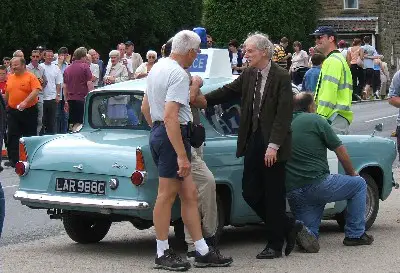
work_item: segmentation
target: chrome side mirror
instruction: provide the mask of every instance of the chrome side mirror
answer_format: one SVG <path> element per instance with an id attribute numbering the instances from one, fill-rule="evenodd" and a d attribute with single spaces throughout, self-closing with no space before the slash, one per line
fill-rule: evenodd
<path id="1" fill-rule="evenodd" d="M 382 132 L 383 130 L 383 123 L 378 123 L 380 124 L 376 124 L 374 130 L 372 134 L 372 136 L 375 136 L 375 133 L 378 132 Z"/>

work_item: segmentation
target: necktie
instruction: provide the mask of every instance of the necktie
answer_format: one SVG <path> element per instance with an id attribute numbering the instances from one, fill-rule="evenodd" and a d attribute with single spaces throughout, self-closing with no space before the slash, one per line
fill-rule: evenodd
<path id="1" fill-rule="evenodd" d="M 259 71 L 257 75 L 257 79 L 255 91 L 254 100 L 253 110 L 252 121 L 252 131 L 254 132 L 257 130 L 258 126 L 258 117 L 260 109 L 261 99 L 261 89 L 262 75 L 260 71 Z"/>

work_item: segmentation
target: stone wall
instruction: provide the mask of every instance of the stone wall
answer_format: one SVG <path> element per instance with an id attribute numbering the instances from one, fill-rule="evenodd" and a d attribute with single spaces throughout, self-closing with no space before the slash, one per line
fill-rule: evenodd
<path id="1" fill-rule="evenodd" d="M 398 64 L 400 61 L 400 1 L 396 0 L 382 0 L 382 12 L 379 19 L 379 31 L 378 40 L 379 48 L 381 52 L 385 57 L 384 59 L 388 64 L 390 68 L 391 76 L 399 69 Z M 392 47 L 393 49 L 393 55 L 392 52 Z"/>
<path id="2" fill-rule="evenodd" d="M 321 18 L 328 17 L 335 17 L 339 16 L 341 17 L 364 16 L 378 16 L 380 13 L 382 0 L 359 0 L 359 9 L 355 10 L 344 10 L 344 0 L 320 0 L 320 4 L 321 8 L 320 15 Z M 399 2 L 396 0 L 388 0 L 385 2 Z"/>

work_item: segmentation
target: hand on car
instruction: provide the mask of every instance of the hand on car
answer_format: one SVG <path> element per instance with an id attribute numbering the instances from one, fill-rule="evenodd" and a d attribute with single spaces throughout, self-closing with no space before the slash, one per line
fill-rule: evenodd
<path id="1" fill-rule="evenodd" d="M 276 163 L 277 159 L 277 150 L 274 149 L 270 147 L 268 147 L 266 151 L 264 160 L 267 167 L 271 167 Z"/>
<path id="2" fill-rule="evenodd" d="M 187 177 L 191 172 L 191 164 L 186 155 L 184 156 L 178 156 L 177 161 L 179 169 L 177 173 L 178 173 L 179 176 L 183 178 L 183 177 Z"/>

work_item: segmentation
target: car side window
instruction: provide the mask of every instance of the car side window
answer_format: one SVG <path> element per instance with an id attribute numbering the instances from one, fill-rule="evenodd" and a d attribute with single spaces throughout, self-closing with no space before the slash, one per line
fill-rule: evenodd
<path id="1" fill-rule="evenodd" d="M 112 94 L 99 94 L 92 97 L 90 105 L 90 124 L 95 128 L 122 128 L 143 129 L 147 130 L 149 128 L 141 112 L 141 106 L 143 98 L 143 94 L 115 94 L 115 92 Z"/>
<path id="2" fill-rule="evenodd" d="M 240 98 L 229 102 L 218 105 L 212 106 L 207 107 L 204 111 L 202 111 L 206 118 L 216 131 L 221 134 L 226 135 L 237 135 L 239 127 L 240 119 Z"/>

